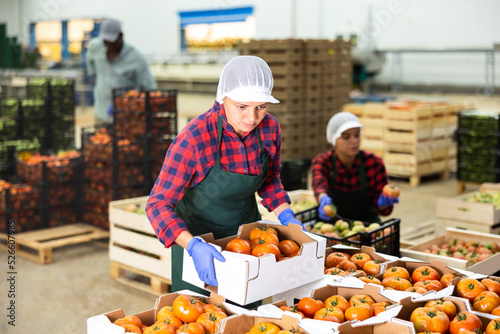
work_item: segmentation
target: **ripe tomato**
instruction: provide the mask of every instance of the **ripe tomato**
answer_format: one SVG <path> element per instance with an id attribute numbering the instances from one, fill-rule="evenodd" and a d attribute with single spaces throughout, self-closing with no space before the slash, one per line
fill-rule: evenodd
<path id="1" fill-rule="evenodd" d="M 260 322 L 251 327 L 251 329 L 245 334 L 263 334 L 261 333 L 270 334 L 277 334 L 281 329 L 276 325 L 272 323 L 266 322 Z"/>
<path id="2" fill-rule="evenodd" d="M 453 302 L 449 301 L 439 300 L 434 300 L 426 302 L 425 307 L 433 307 L 440 311 L 445 313 L 448 317 L 451 322 L 455 316 L 457 312 L 456 306 Z"/>
<path id="3" fill-rule="evenodd" d="M 440 282 L 443 286 L 445 288 L 451 285 L 451 281 L 456 277 L 457 277 L 457 274 L 453 273 L 447 273 L 449 274 L 445 274 L 441 277 Z"/>
<path id="4" fill-rule="evenodd" d="M 354 295 L 350 298 L 349 302 L 350 306 L 356 306 L 356 304 L 361 303 L 367 304 L 371 306 L 371 305 L 375 303 L 375 302 L 371 296 L 364 294 L 360 294 L 362 295 Z"/>
<path id="5" fill-rule="evenodd" d="M 375 303 L 371 305 L 371 306 L 373 310 L 373 315 L 376 316 L 380 313 L 386 310 L 387 306 L 392 305 L 388 302 L 382 301 L 384 302 Z"/>
<path id="6" fill-rule="evenodd" d="M 298 255 L 298 253 L 300 249 L 299 245 L 294 241 L 292 240 L 284 240 L 280 241 L 278 246 L 280 250 L 283 255 L 289 257 Z"/>
<path id="7" fill-rule="evenodd" d="M 351 273 L 345 272 L 344 270 L 334 267 L 330 267 L 332 268 L 328 268 L 324 273 L 326 275 L 335 275 L 344 276 Z"/>
<path id="8" fill-rule="evenodd" d="M 350 305 L 346 298 L 340 295 L 333 295 L 325 300 L 324 305 L 328 308 L 338 308 L 345 312 Z"/>
<path id="9" fill-rule="evenodd" d="M 251 230 L 249 236 L 249 240 L 251 241 L 254 239 L 259 237 L 261 233 L 265 233 L 264 232 L 275 234 L 278 238 L 278 235 L 277 230 L 271 227 L 267 227 L 266 225 L 261 225 L 258 227 L 256 227 Z"/>
<path id="10" fill-rule="evenodd" d="M 382 194 L 388 197 L 392 197 L 393 199 L 397 198 L 400 194 L 400 191 L 398 187 L 397 186 L 393 186 L 389 184 L 387 184 L 383 187 Z"/>
<path id="11" fill-rule="evenodd" d="M 206 304 L 200 301 L 200 300 L 190 296 L 182 294 L 178 296 L 174 301 L 172 306 L 174 315 L 182 321 L 187 323 L 194 322 L 204 312 L 203 308 Z"/>
<path id="12" fill-rule="evenodd" d="M 485 334 L 500 334 L 500 318 L 496 318 L 496 319 L 491 320 L 488 324 L 485 331 Z"/>
<path id="13" fill-rule="evenodd" d="M 355 272 L 357 269 L 356 265 L 350 261 L 348 260 L 347 260 L 340 262 L 337 266 L 337 268 L 339 268 L 347 272 Z"/>
<path id="14" fill-rule="evenodd" d="M 284 311 L 287 311 L 295 313 L 301 316 L 302 320 L 305 317 L 303 313 L 299 311 L 298 311 L 296 306 L 288 307 L 290 306 L 281 306 L 280 309 Z"/>
<path id="15" fill-rule="evenodd" d="M 114 324 L 120 325 L 125 324 L 131 324 L 136 326 L 140 328 L 142 327 L 142 322 L 138 317 L 133 315 L 129 315 L 122 318 L 120 318 L 114 321 Z"/>
<path id="16" fill-rule="evenodd" d="M 281 254 L 277 245 L 272 243 L 261 243 L 254 247 L 252 251 L 252 255 L 258 257 L 268 254 L 274 254 L 276 261 L 278 261 Z"/>
<path id="17" fill-rule="evenodd" d="M 343 261 L 349 260 L 351 258 L 346 255 L 346 254 L 339 252 L 333 252 L 328 255 L 325 261 L 325 264 L 327 268 L 335 267 L 340 263 Z"/>
<path id="18" fill-rule="evenodd" d="M 164 323 L 158 322 L 160 323 L 156 323 L 153 325 L 148 327 L 141 333 L 146 334 L 174 334 L 176 333 L 176 329 L 172 326 Z"/>
<path id="19" fill-rule="evenodd" d="M 310 297 L 305 297 L 301 299 L 297 305 L 297 310 L 303 313 L 305 317 L 309 318 L 313 318 L 315 313 L 320 309 L 326 306 L 324 304 L 321 300 L 317 300 Z"/>
<path id="20" fill-rule="evenodd" d="M 407 269 L 403 267 L 395 266 L 393 267 L 391 267 L 385 271 L 383 275 L 383 279 L 387 278 L 388 277 L 398 277 L 403 279 L 410 280 L 410 275 Z"/>
<path id="21" fill-rule="evenodd" d="M 382 285 L 387 288 L 392 288 L 399 291 L 404 291 L 412 286 L 411 282 L 407 279 L 398 277 L 387 277 L 382 280 Z"/>
<path id="22" fill-rule="evenodd" d="M 498 280 L 490 278 L 486 278 L 480 281 L 485 286 L 486 290 L 495 292 L 496 293 L 499 295 L 500 295 L 500 283 Z"/>
<path id="23" fill-rule="evenodd" d="M 325 321 L 330 321 L 334 322 L 341 323 L 345 321 L 344 314 L 339 308 L 321 308 L 321 309 L 317 311 L 314 315 L 313 319 Z"/>
<path id="24" fill-rule="evenodd" d="M 362 270 L 368 274 L 366 275 L 376 275 L 379 273 L 380 265 L 380 261 L 378 260 L 369 260 L 371 261 L 367 261 L 363 266 Z"/>
<path id="25" fill-rule="evenodd" d="M 361 303 L 356 306 L 352 306 L 348 308 L 345 312 L 345 318 L 347 321 L 351 321 L 356 319 L 360 321 L 366 320 L 367 319 L 373 316 L 373 310 L 371 306 L 367 304 Z"/>
<path id="26" fill-rule="evenodd" d="M 162 320 L 166 318 L 175 317 L 174 313 L 173 312 L 172 306 L 165 306 L 161 308 L 157 315 L 157 320 Z"/>
<path id="27" fill-rule="evenodd" d="M 457 284 L 456 289 L 457 293 L 460 297 L 467 298 L 472 303 L 475 298 L 480 295 L 480 293 L 486 290 L 486 289 L 478 280 L 469 278 L 462 278 Z"/>
<path id="28" fill-rule="evenodd" d="M 411 286 L 413 287 L 410 287 L 403 291 L 409 292 L 413 292 L 416 293 L 423 294 L 427 292 L 427 290 L 421 287 L 417 287 Z"/>
<path id="29" fill-rule="evenodd" d="M 277 236 L 276 235 L 271 233 L 264 232 L 260 234 L 258 238 L 253 239 L 251 242 L 251 247 L 252 249 L 256 246 L 263 243 L 271 243 L 276 245 L 277 246 L 279 245 L 279 241 Z"/>
<path id="30" fill-rule="evenodd" d="M 415 269 L 412 274 L 411 277 L 413 284 L 420 281 L 429 280 L 440 280 L 440 276 L 438 272 L 434 268 L 426 266 L 422 266 Z"/>
<path id="31" fill-rule="evenodd" d="M 424 280 L 423 281 L 419 281 L 417 282 L 412 286 L 416 287 L 414 288 L 421 287 L 427 290 L 428 291 L 434 290 L 435 291 L 439 291 L 443 289 L 443 287 L 439 280 Z"/>
<path id="32" fill-rule="evenodd" d="M 214 312 L 218 311 L 226 313 L 226 311 L 219 305 L 214 304 L 210 303 L 204 306 L 204 311 L 205 313 L 210 312 Z"/>
<path id="33" fill-rule="evenodd" d="M 126 333 L 137 333 L 141 334 L 142 332 L 141 327 L 139 327 L 133 324 L 128 323 L 124 323 L 118 326 L 124 328 Z"/>
<path id="34" fill-rule="evenodd" d="M 410 320 L 414 325 L 417 332 L 427 331 L 443 333 L 447 333 L 450 322 L 448 317 L 445 313 L 438 310 L 432 307 L 418 307 L 413 311 L 411 315 Z"/>
<path id="35" fill-rule="evenodd" d="M 360 280 L 366 283 L 370 283 L 380 285 L 382 285 L 382 282 L 377 278 L 373 276 L 369 276 L 365 277 L 359 277 Z"/>
<path id="36" fill-rule="evenodd" d="M 195 322 L 191 322 L 185 324 L 179 328 L 176 332 L 176 334 L 205 334 L 205 330 L 201 324 Z"/>
<path id="37" fill-rule="evenodd" d="M 372 260 L 371 256 L 369 254 L 363 253 L 357 253 L 359 254 L 354 254 L 350 259 L 350 261 L 354 263 L 359 270 L 363 270 L 363 267 L 365 263 Z"/>
<path id="38" fill-rule="evenodd" d="M 492 316 L 493 315 L 497 315 L 500 316 L 500 306 L 497 307 L 491 311 Z"/>
<path id="39" fill-rule="evenodd" d="M 227 317 L 226 313 L 218 311 L 213 312 L 205 313 L 204 313 L 200 315 L 196 321 L 198 323 L 203 326 L 203 327 L 207 333 L 212 334 L 216 333 L 218 329 L 220 320 L 225 318 Z"/>
<path id="40" fill-rule="evenodd" d="M 247 240 L 239 238 L 235 238 L 228 243 L 225 248 L 226 251 L 229 251 L 242 254 L 246 254 L 250 255 L 251 253 L 251 245 L 249 240 Z"/>
<path id="41" fill-rule="evenodd" d="M 173 316 L 171 317 L 169 316 L 161 320 L 157 320 L 154 325 L 160 324 L 163 323 L 171 326 L 176 330 L 182 326 L 183 324 L 183 322 L 179 319 Z"/>
<path id="42" fill-rule="evenodd" d="M 450 334 L 457 334 L 464 330 L 475 331 L 482 331 L 482 323 L 478 316 L 470 312 L 461 312 L 456 314 L 455 318 L 450 322 L 449 328 Z"/>
<path id="43" fill-rule="evenodd" d="M 500 305 L 500 298 L 495 292 L 489 291 L 484 291 L 478 296 L 474 299 L 473 304 L 473 310 L 486 313 L 491 313 L 494 309 Z"/>

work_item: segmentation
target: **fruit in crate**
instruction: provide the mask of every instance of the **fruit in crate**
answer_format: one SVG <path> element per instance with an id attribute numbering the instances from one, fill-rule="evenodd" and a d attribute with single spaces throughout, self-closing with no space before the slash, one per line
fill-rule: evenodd
<path id="1" fill-rule="evenodd" d="M 308 210 L 317 206 L 317 204 L 315 201 L 311 200 L 302 200 L 298 201 L 292 201 L 292 204 L 291 202 L 290 206 L 294 213 L 300 212 Z"/>
<path id="2" fill-rule="evenodd" d="M 491 194 L 478 192 L 479 193 L 476 193 L 472 196 L 465 198 L 464 201 L 469 202 L 480 203 L 484 203 L 493 204 L 494 205 L 496 209 L 500 208 L 500 192 L 496 193 L 495 192 L 492 196 Z"/>
<path id="3" fill-rule="evenodd" d="M 112 139 L 110 135 L 108 133 L 106 128 L 102 128 L 98 130 L 97 130 L 94 135 L 90 137 L 90 141 L 91 143 L 104 145 L 110 143 Z"/>
<path id="4" fill-rule="evenodd" d="M 461 239 L 453 238 L 448 243 L 444 243 L 440 245 L 435 244 L 430 246 L 431 247 L 422 251 L 428 253 L 457 258 L 460 259 L 467 260 L 467 265 L 469 266 L 481 261 L 482 261 L 499 252 L 500 248 L 500 245 L 494 242 L 465 241 Z"/>
<path id="5" fill-rule="evenodd" d="M 327 216 L 331 218 L 335 216 L 337 212 L 337 207 L 332 204 L 328 204 L 330 205 L 325 205 L 323 208 L 323 210 L 326 215 Z"/>

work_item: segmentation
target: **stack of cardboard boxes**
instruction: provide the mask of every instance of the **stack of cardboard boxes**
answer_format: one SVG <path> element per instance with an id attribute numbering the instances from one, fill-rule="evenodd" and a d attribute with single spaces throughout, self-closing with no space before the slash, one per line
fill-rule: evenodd
<path id="1" fill-rule="evenodd" d="M 253 40 L 248 43 L 240 43 L 239 48 L 240 54 L 258 56 L 265 60 L 269 65 L 273 74 L 274 80 L 273 96 L 279 100 L 281 104 L 271 104 L 268 111 L 279 120 L 282 130 L 282 160 L 310 159 L 320 152 L 330 149 L 331 145 L 327 143 L 325 134 L 327 122 L 345 103 L 349 102 L 349 93 L 352 83 L 352 71 L 351 44 L 340 39 L 334 40 L 309 40 L 289 39 L 287 40 Z"/>

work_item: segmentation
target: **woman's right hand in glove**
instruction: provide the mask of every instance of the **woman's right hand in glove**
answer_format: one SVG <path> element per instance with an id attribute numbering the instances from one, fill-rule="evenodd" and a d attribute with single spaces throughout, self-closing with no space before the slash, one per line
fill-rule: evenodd
<path id="1" fill-rule="evenodd" d="M 331 217 L 327 216 L 324 210 L 324 208 L 326 205 L 330 205 L 332 204 L 332 200 L 329 196 L 325 194 L 326 195 L 321 196 L 320 201 L 320 203 L 318 211 L 320 219 L 326 221 L 330 221 Z"/>
<path id="2" fill-rule="evenodd" d="M 223 255 L 213 246 L 207 243 L 199 238 L 192 238 L 189 242 L 186 248 L 187 252 L 192 258 L 197 272 L 200 279 L 207 284 L 214 286 L 219 286 L 216 278 L 214 263 L 214 259 L 224 263 L 226 261 Z"/>

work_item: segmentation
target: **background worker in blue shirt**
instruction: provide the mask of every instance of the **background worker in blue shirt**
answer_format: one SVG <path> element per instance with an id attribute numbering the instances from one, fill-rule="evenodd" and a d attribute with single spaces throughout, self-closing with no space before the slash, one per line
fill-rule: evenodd
<path id="1" fill-rule="evenodd" d="M 142 88 L 150 90 L 157 88 L 157 84 L 151 73 L 146 57 L 138 51 L 132 46 L 124 42 L 123 35 L 120 22 L 114 19 L 107 19 L 102 22 L 99 36 L 91 40 L 87 54 L 87 68 L 89 75 L 95 75 L 96 79 L 94 90 L 94 106 L 95 122 L 98 123 L 111 121 L 111 115 L 110 111 L 113 101 L 113 89 L 120 88 Z"/>

